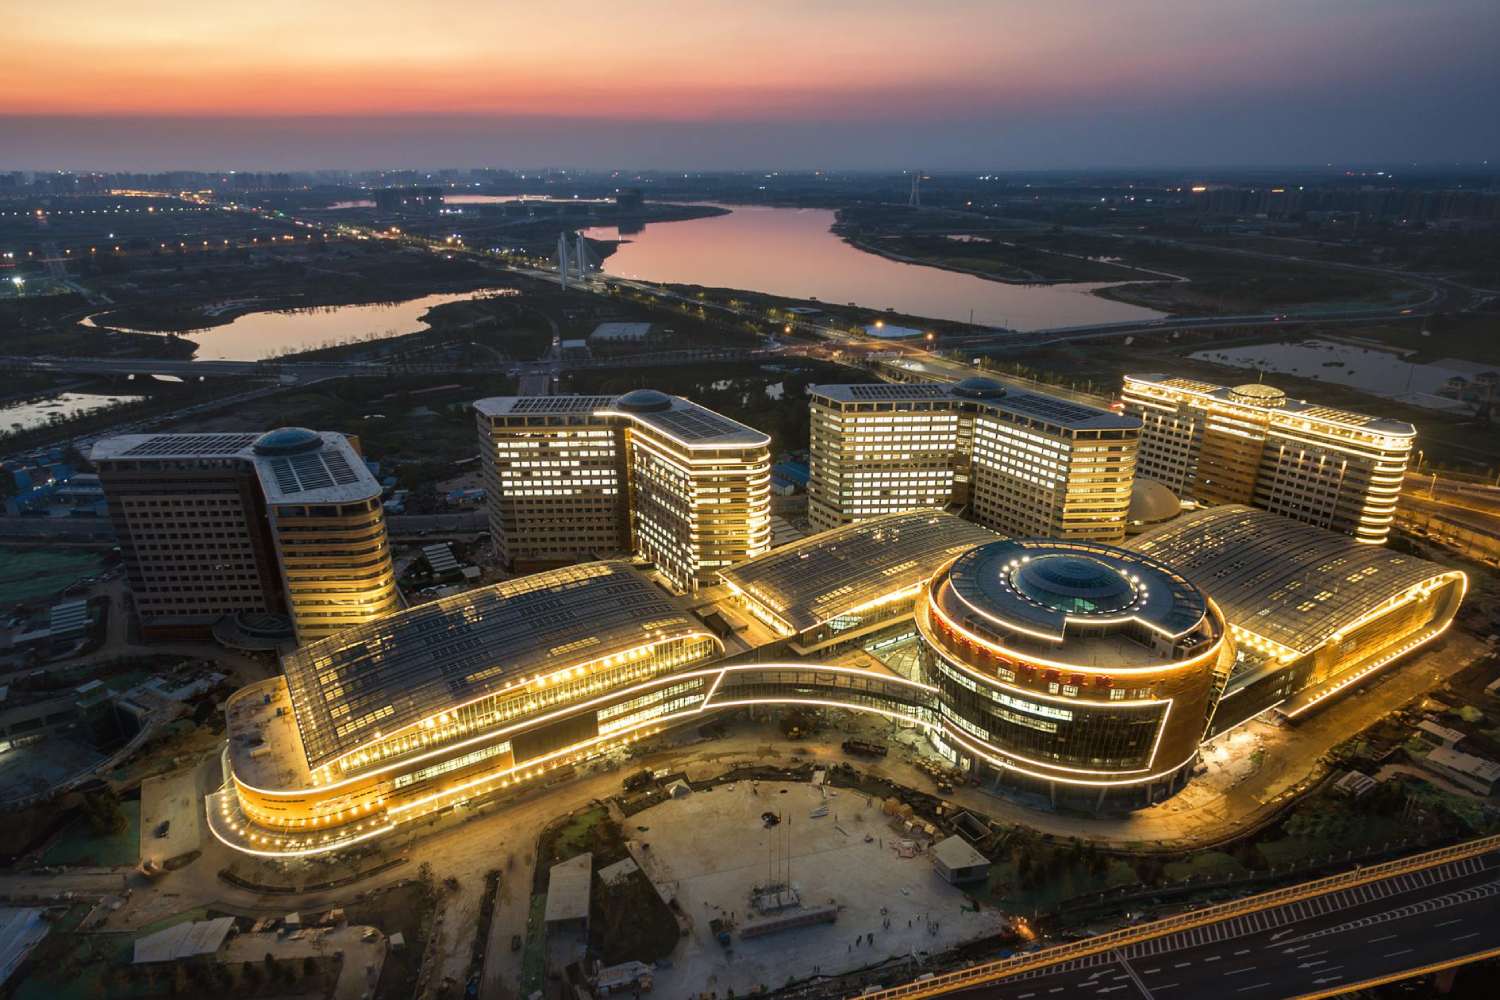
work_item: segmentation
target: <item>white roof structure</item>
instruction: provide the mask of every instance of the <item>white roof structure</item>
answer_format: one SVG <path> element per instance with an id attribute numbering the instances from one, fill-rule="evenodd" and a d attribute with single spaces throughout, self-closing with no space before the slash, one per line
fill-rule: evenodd
<path id="1" fill-rule="evenodd" d="M 1429 752 L 1426 758 L 1429 762 L 1488 786 L 1492 788 L 1500 784 L 1500 763 L 1470 754 L 1456 751 L 1448 747 L 1438 747 Z"/>
<path id="2" fill-rule="evenodd" d="M 597 325 L 589 337 L 590 340 L 607 341 L 638 341 L 643 340 L 649 335 L 651 328 L 651 322 L 605 322 Z"/>
<path id="3" fill-rule="evenodd" d="M 184 922 L 135 940 L 133 964 L 157 963 L 216 953 L 222 945 L 234 923 L 234 918 L 226 916 L 206 921 Z"/>
<path id="4" fill-rule="evenodd" d="M 232 460 L 253 464 L 268 504 L 315 504 L 355 502 L 381 496 L 381 487 L 349 440 L 341 434 L 285 426 L 259 435 L 251 433 L 170 433 L 123 435 L 99 439 L 92 448 L 91 461 L 137 461 L 144 464 Z"/>
<path id="5" fill-rule="evenodd" d="M 933 856 L 947 868 L 953 870 L 989 865 L 990 861 L 960 836 L 954 835 L 937 842 L 930 849 Z"/>
<path id="6" fill-rule="evenodd" d="M 459 565 L 448 543 L 444 542 L 430 545 L 423 547 L 422 552 L 429 566 L 434 573 L 444 573 L 459 569 Z"/>
<path id="7" fill-rule="evenodd" d="M 54 636 L 61 636 L 85 631 L 89 623 L 87 600 L 75 600 L 57 604 L 50 609 L 49 620 L 50 633 Z"/>
<path id="8" fill-rule="evenodd" d="M 588 919 L 591 881 L 592 877 L 592 853 L 586 852 L 551 867 L 545 911 L 545 922 L 549 924 L 559 922 Z"/>
<path id="9" fill-rule="evenodd" d="M 630 875 L 639 870 L 639 867 L 633 858 L 627 857 L 619 861 L 600 869 L 598 873 L 600 879 L 605 885 L 612 886 L 627 879 Z"/>

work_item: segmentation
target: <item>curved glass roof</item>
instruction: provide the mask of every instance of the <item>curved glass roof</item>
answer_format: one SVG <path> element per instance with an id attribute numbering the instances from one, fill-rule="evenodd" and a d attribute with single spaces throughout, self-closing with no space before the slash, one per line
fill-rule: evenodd
<path id="1" fill-rule="evenodd" d="M 721 578 L 787 625 L 794 632 L 801 633 L 882 596 L 922 583 L 955 555 L 999 538 L 995 533 L 952 515 L 931 509 L 882 516 L 813 535 L 721 571 Z"/>
<path id="2" fill-rule="evenodd" d="M 1229 623 L 1303 654 L 1327 642 L 1332 634 L 1418 584 L 1443 576 L 1456 578 L 1462 574 L 1433 563 L 1292 520 L 1280 515 L 1241 505 L 1224 505 L 1191 512 L 1127 541 L 1126 547 L 1168 563 L 1206 590 L 1222 609 Z"/>
<path id="3" fill-rule="evenodd" d="M 624 562 L 597 562 L 530 575 L 425 604 L 352 628 L 299 649 L 282 660 L 309 766 L 314 769 L 381 735 L 388 735 L 448 708 L 503 688 L 506 682 L 591 661 L 640 646 L 705 631 L 683 604 Z"/>
<path id="4" fill-rule="evenodd" d="M 1129 606 L 1135 599 L 1135 588 L 1118 567 L 1088 556 L 1058 554 L 1041 556 L 1023 564 L 1012 576 L 1012 584 L 1019 591 L 1039 603 L 1060 611 L 1083 614 L 1117 611 Z"/>

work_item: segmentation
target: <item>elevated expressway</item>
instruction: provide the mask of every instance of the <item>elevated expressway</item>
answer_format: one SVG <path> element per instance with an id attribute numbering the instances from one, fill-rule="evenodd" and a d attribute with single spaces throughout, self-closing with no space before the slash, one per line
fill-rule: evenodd
<path id="1" fill-rule="evenodd" d="M 1215 996 L 1223 998 L 1313 998 L 1328 997 L 1500 956 L 1500 836 L 1492 836 L 1215 906 L 862 995 L 883 1000 L 947 997 L 993 1000 L 1044 1000 L 1091 996 L 1120 1000 Z"/>

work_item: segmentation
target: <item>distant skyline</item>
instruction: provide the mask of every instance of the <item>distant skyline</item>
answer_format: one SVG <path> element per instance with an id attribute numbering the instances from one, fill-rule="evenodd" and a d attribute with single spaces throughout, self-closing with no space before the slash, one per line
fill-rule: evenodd
<path id="1" fill-rule="evenodd" d="M 1401 0 L 1120 0 L 889 2 L 885 0 L 763 0 L 754 4 L 668 0 L 519 8 L 477 0 L 450 0 L 439 15 L 393 0 L 348 4 L 279 0 L 234 7 L 153 0 L 127 6 L 93 0 L 56 0 L 7 14 L 7 95 L 0 112 L 0 169 L 348 169 L 378 165 L 732 169 L 741 167 L 991 169 L 1483 161 L 1500 152 L 1500 65 L 1491 54 L 1500 30 L 1500 4 L 1487 0 L 1416 4 Z"/>

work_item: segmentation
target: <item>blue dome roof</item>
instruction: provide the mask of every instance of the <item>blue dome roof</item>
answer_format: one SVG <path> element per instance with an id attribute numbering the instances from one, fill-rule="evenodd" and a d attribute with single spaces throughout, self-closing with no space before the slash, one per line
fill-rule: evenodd
<path id="1" fill-rule="evenodd" d="M 658 412 L 670 409 L 672 405 L 671 397 L 659 391 L 650 389 L 638 389 L 626 393 L 617 399 L 615 405 L 620 409 L 633 412 Z"/>
<path id="2" fill-rule="evenodd" d="M 952 391 L 956 395 L 972 398 L 993 398 L 1005 395 L 1005 387 L 996 380 L 979 376 L 971 376 L 963 379 L 955 384 Z"/>
<path id="3" fill-rule="evenodd" d="M 262 455 L 287 455 L 316 450 L 322 446 L 323 440 L 315 431 L 300 427 L 286 427 L 268 431 L 257 438 L 253 445 L 254 453 Z"/>
<path id="4" fill-rule="evenodd" d="M 1019 592 L 1039 603 L 1059 611 L 1081 613 L 1109 612 L 1129 606 L 1135 598 L 1135 588 L 1118 570 L 1098 560 L 1084 556 L 1058 554 L 1041 556 L 1024 563 L 1014 574 L 1014 585 Z"/>

